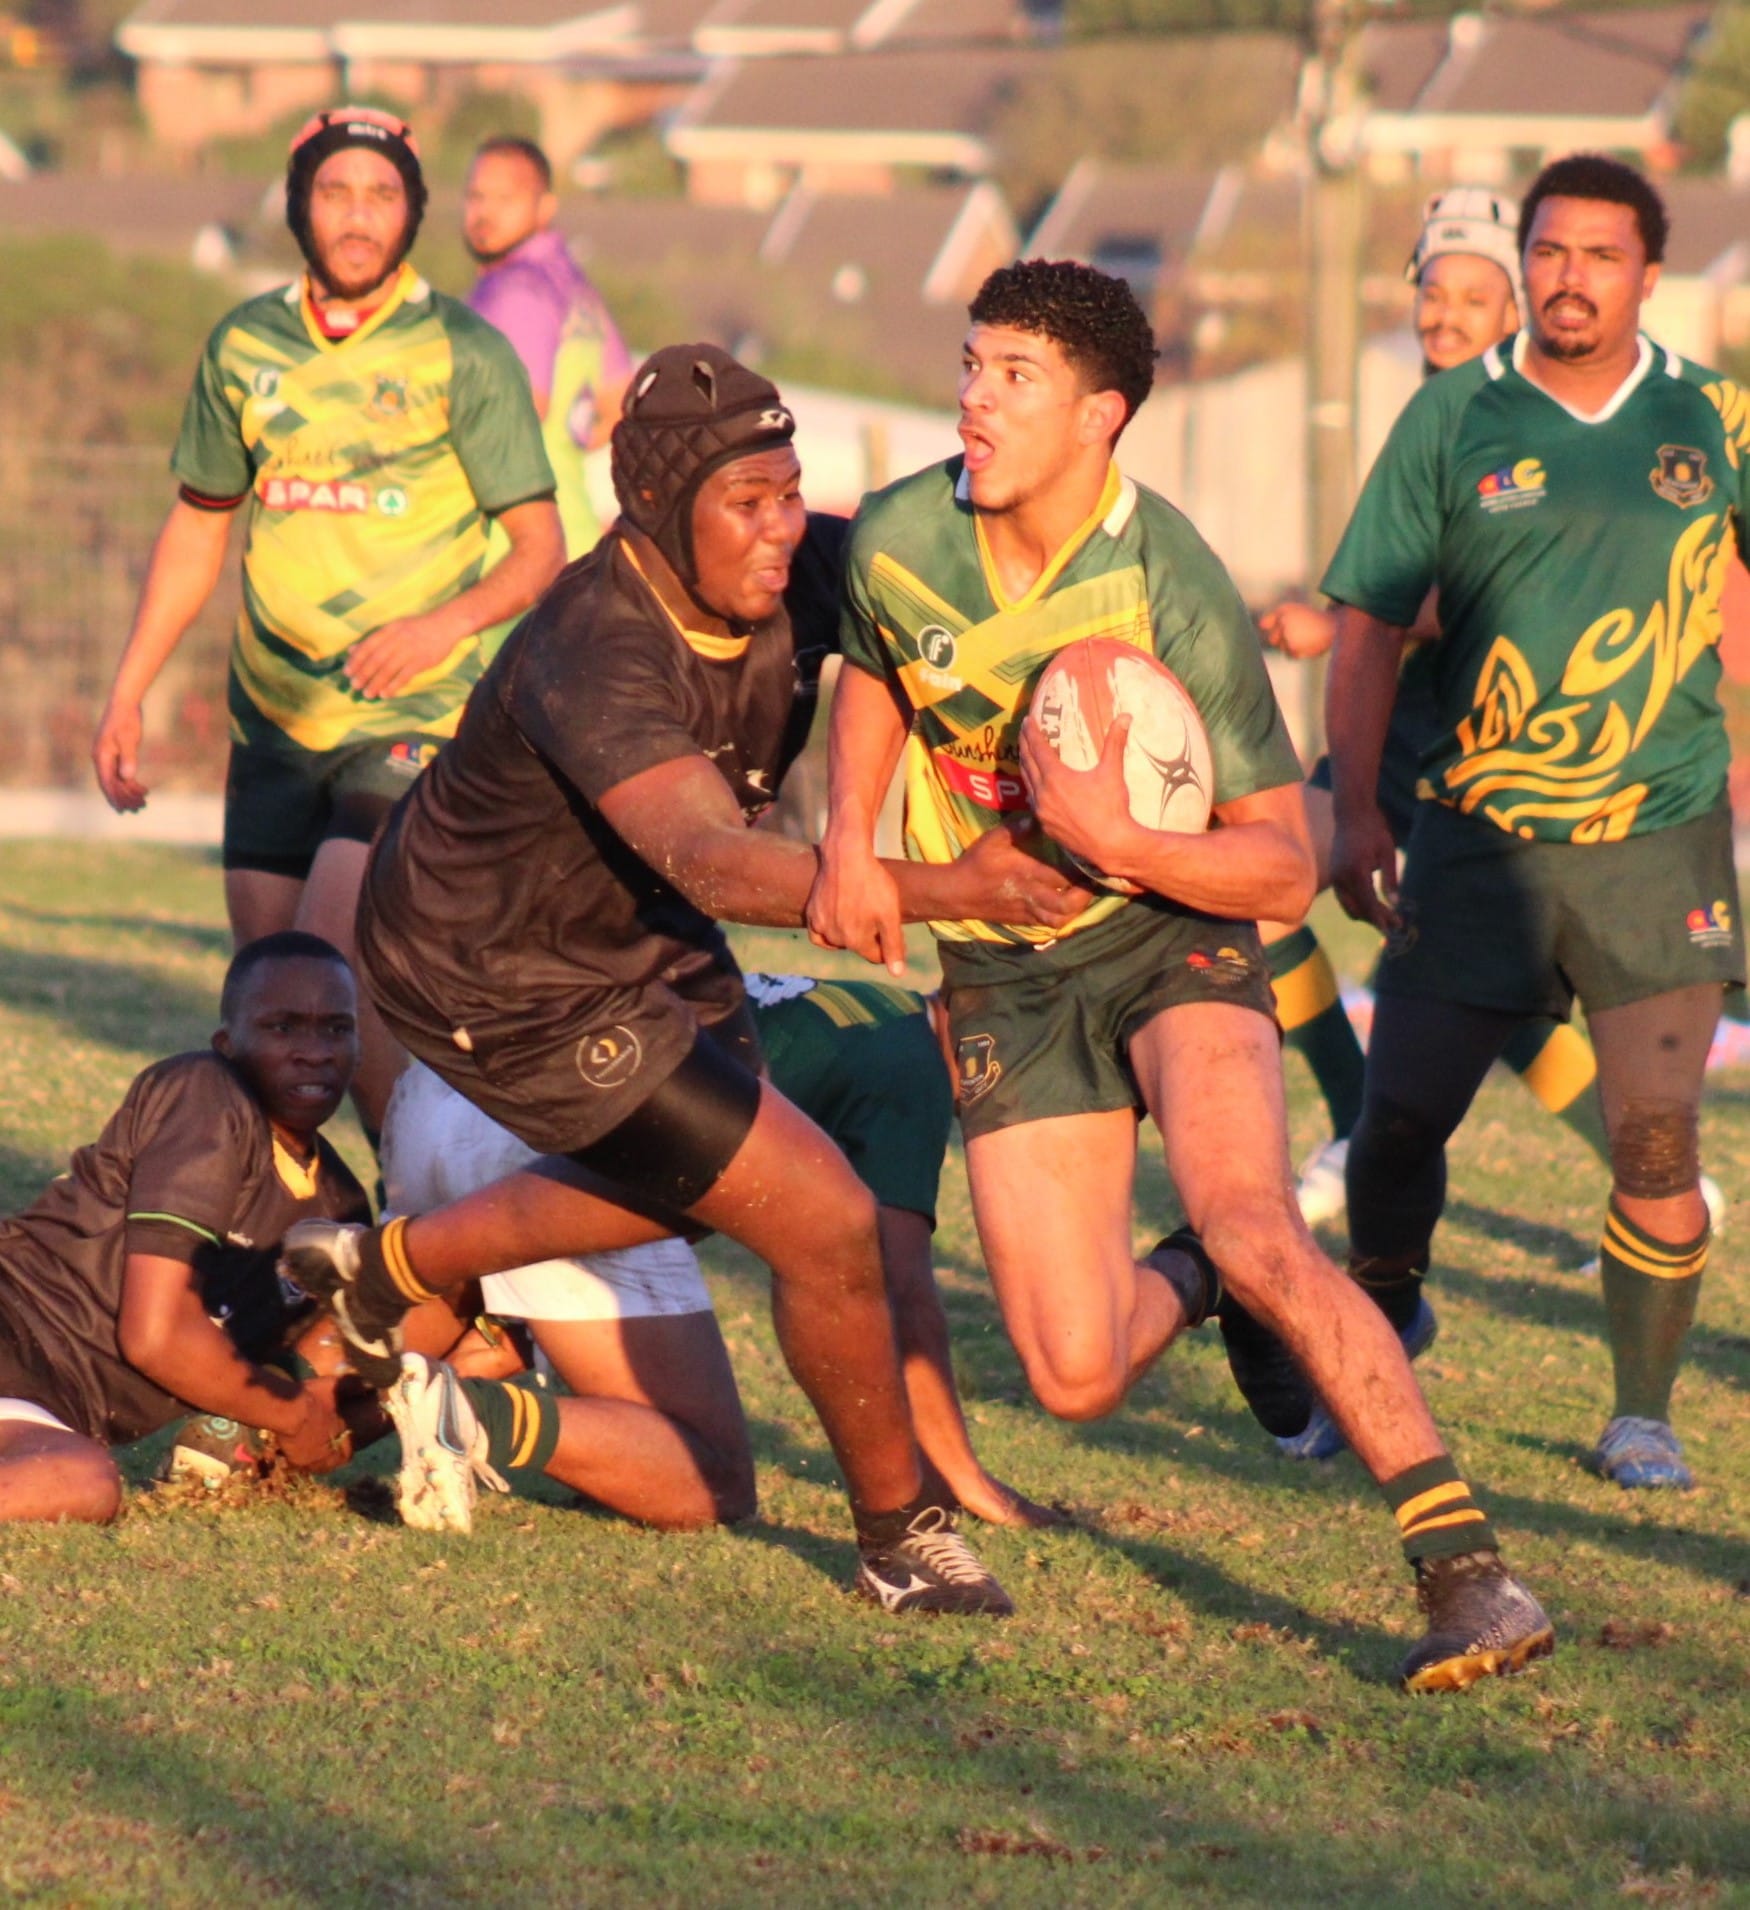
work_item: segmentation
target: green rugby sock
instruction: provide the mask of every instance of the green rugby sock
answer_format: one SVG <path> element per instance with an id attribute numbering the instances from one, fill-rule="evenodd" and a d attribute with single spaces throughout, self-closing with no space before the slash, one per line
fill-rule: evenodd
<path id="1" fill-rule="evenodd" d="M 1543 1016 L 1516 1029 L 1504 1046 L 1501 1058 L 1516 1072 L 1537 1101 L 1591 1147 L 1607 1167 L 1610 1161 L 1608 1140 L 1596 1086 L 1597 1068 L 1591 1045 L 1581 1033 L 1569 1024 Z"/>
<path id="2" fill-rule="evenodd" d="M 487 1460 L 497 1472 L 544 1472 L 556 1449 L 561 1431 L 559 1401 L 543 1389 L 521 1384 L 465 1377 L 460 1383 L 488 1436 Z"/>
<path id="3" fill-rule="evenodd" d="M 1363 1099 L 1364 1055 L 1343 1005 L 1332 965 L 1311 929 L 1303 926 L 1265 950 L 1278 1015 L 1286 1043 L 1306 1059 L 1327 1106 L 1335 1139 L 1348 1138 L 1359 1118 Z"/>
<path id="4" fill-rule="evenodd" d="M 1405 1555 L 1411 1565 L 1422 1559 L 1448 1558 L 1485 1550 L 1499 1550 L 1491 1525 L 1448 1454 L 1413 1465 L 1380 1485 L 1397 1521 Z"/>
<path id="5" fill-rule="evenodd" d="M 1661 1242 L 1627 1219 L 1612 1197 L 1601 1244 L 1601 1276 L 1616 1383 L 1615 1416 L 1633 1416 L 1669 1422 L 1671 1394 L 1681 1361 L 1683 1343 L 1695 1314 L 1709 1242 L 1709 1229 L 1687 1243 Z"/>

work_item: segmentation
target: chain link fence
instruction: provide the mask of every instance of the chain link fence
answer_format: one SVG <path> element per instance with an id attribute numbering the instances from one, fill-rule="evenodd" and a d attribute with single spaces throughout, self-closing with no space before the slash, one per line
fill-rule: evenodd
<path id="1" fill-rule="evenodd" d="M 88 749 L 131 620 L 155 537 L 175 493 L 162 448 L 26 444 L 0 438 L 0 788 L 81 789 L 91 786 Z M 226 752 L 225 660 L 238 602 L 238 570 L 234 551 L 219 586 L 165 668 L 147 704 L 146 780 L 156 789 L 206 792 L 222 788 Z"/>

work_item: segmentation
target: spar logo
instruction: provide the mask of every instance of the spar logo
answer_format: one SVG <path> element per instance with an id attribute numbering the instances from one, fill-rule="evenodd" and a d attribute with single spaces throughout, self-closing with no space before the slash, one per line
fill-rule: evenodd
<path id="1" fill-rule="evenodd" d="M 1730 905 L 1725 899 L 1717 899 L 1709 905 L 1693 908 L 1686 914 L 1685 925 L 1688 938 L 1694 946 L 1704 948 L 1729 947 L 1733 939 L 1733 919 Z"/>
<path id="2" fill-rule="evenodd" d="M 1028 792 L 1019 772 L 998 766 L 988 769 L 963 762 L 944 751 L 937 751 L 935 761 L 942 781 L 948 789 L 983 808 L 1003 813 L 1011 813 L 1027 808 Z"/>
<path id="3" fill-rule="evenodd" d="M 308 510 L 339 514 L 361 514 L 371 510 L 373 500 L 371 487 L 358 481 L 311 480 L 295 477 L 263 477 L 257 487 L 257 498 L 266 509 L 286 512 Z"/>
<path id="4" fill-rule="evenodd" d="M 1547 481 L 1546 471 L 1537 458 L 1523 458 L 1508 466 L 1503 466 L 1487 474 L 1477 482 L 1476 490 L 1482 510 L 1490 514 L 1532 506 L 1543 502 Z"/>

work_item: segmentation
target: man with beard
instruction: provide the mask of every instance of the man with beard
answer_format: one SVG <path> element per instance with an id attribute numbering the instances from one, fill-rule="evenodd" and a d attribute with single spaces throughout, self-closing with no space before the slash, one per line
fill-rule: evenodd
<path id="1" fill-rule="evenodd" d="M 1416 394 L 1375 466 L 1323 588 L 1342 607 L 1327 708 L 1335 798 L 1334 888 L 1347 911 L 1386 930 L 1363 1111 L 1347 1163 L 1353 1273 L 1402 1333 L 1416 1320 L 1445 1188 L 1444 1147 L 1495 1057 L 1527 1022 L 1586 1006 L 1614 1176 L 1600 1254 L 1617 1396 L 1592 1462 L 1625 1489 L 1691 1484 L 1670 1419 L 1670 1397 L 1707 1256 L 1710 1223 L 1700 1186 L 1697 1110 L 1723 986 L 1745 975 L 1726 781 L 1728 743 L 1718 698 L 1721 591 L 1750 497 L 1750 397 L 1716 373 L 1688 365 L 1638 332 L 1639 309 L 1656 284 L 1668 226 L 1658 194 L 1629 166 L 1579 154 L 1544 169 L 1519 215 L 1529 328 Z M 1440 633 L 1429 646 L 1436 729 L 1423 754 L 1403 885 L 1377 785 L 1404 640 L 1431 588 L 1438 588 Z"/>
<path id="2" fill-rule="evenodd" d="M 342 108 L 315 116 L 292 142 L 286 182 L 287 218 L 309 268 L 293 284 L 245 302 L 214 328 L 198 371 L 172 462 L 180 492 L 160 533 L 92 753 L 98 781 L 116 810 L 139 810 L 148 795 L 140 764 L 143 697 L 219 579 L 235 510 L 248 503 L 242 598 L 227 688 L 232 744 L 226 791 L 224 853 L 228 913 L 237 945 L 296 924 L 348 951 L 366 848 L 382 816 L 454 729 L 482 663 L 478 634 L 529 607 L 564 560 L 553 482 L 524 372 L 505 338 L 461 305 L 434 292 L 407 262 L 427 200 L 416 144 L 403 121 L 367 108 Z M 375 1131 L 399 1061 L 373 1012 L 361 1002 L 364 1056 L 353 1092 L 368 1127 Z M 509 539 L 504 561 L 485 569 L 493 524 Z"/>
<path id="3" fill-rule="evenodd" d="M 463 233 L 467 248 L 483 268 L 466 303 L 510 338 L 528 374 L 556 484 L 568 556 L 576 558 L 594 546 L 602 528 L 587 492 L 584 455 L 606 447 L 633 366 L 606 306 L 553 224 L 557 210 L 551 164 L 538 144 L 507 135 L 483 142 L 472 161 L 464 192 Z"/>

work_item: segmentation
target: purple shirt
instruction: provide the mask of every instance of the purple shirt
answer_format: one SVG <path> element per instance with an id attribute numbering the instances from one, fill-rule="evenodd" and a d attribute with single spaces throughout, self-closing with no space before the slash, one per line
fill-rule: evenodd
<path id="1" fill-rule="evenodd" d="M 556 410 L 570 427 L 575 443 L 586 444 L 596 408 L 594 386 L 618 387 L 631 372 L 630 356 L 599 294 L 575 261 L 563 236 L 550 229 L 531 236 L 496 263 L 484 269 L 465 302 L 508 337 L 527 370 L 534 390 L 548 397 L 550 417 Z M 586 392 L 559 391 L 558 361 L 562 346 L 583 339 L 599 345 L 599 359 Z"/>

